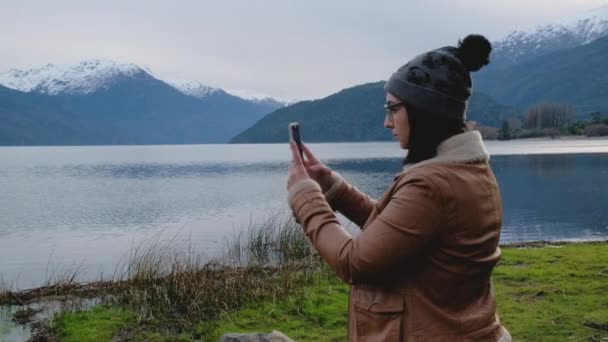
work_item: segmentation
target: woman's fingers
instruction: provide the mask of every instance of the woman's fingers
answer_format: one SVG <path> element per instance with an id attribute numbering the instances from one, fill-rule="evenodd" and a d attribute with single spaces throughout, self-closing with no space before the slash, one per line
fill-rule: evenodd
<path id="1" fill-rule="evenodd" d="M 331 170 L 324 165 L 322 164 L 317 164 L 309 166 L 308 165 L 307 169 L 314 173 L 317 173 L 322 175 L 331 173 Z"/>
<path id="2" fill-rule="evenodd" d="M 292 160 L 289 166 L 289 171 L 287 185 L 288 191 L 291 187 L 291 186 L 301 180 L 310 178 L 306 169 L 304 165 L 298 149 L 296 143 L 291 143 L 290 146 L 292 153 Z"/>
<path id="3" fill-rule="evenodd" d="M 304 165 L 297 146 L 296 143 L 292 142 L 291 141 L 290 145 L 292 153 L 292 157 L 294 162 L 296 166 L 303 167 L 304 167 Z"/>

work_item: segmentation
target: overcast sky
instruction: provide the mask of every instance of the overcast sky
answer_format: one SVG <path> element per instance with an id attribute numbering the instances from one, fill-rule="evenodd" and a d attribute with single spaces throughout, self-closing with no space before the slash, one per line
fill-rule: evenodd
<path id="1" fill-rule="evenodd" d="M 62 65 L 76 63 L 84 59 L 97 58 L 133 63 L 149 69 L 158 77 L 165 80 L 198 81 L 244 95 L 268 95 L 284 99 L 309 99 L 323 97 L 344 88 L 363 83 L 385 79 L 402 64 L 420 52 L 455 43 L 469 33 L 482 33 L 493 41 L 498 40 L 514 29 L 529 29 L 548 22 L 558 21 L 607 4 L 606 0 L 397 0 L 393 1 L 327 0 L 277 0 L 207 1 L 203 0 L 165 1 L 144 0 L 138 1 L 120 0 L 91 1 L 75 0 L 32 1 L 24 0 L 0 0 L 0 71 L 38 67 L 50 63 Z"/>

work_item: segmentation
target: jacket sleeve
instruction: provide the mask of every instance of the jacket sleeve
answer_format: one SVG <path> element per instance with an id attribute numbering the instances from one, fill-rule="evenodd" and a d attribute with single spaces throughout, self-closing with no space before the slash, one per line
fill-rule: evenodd
<path id="1" fill-rule="evenodd" d="M 403 181 L 396 189 L 388 204 L 376 218 L 354 239 L 339 223 L 316 183 L 308 180 L 300 182 L 290 190 L 289 201 L 293 211 L 303 225 L 306 234 L 322 257 L 336 272 L 341 279 L 351 284 L 374 282 L 388 274 L 394 273 L 394 268 L 407 269 L 408 263 L 416 259 L 424 248 L 425 244 L 436 234 L 442 217 L 442 201 L 438 192 L 430 181 L 419 177 Z"/>
<path id="2" fill-rule="evenodd" d="M 365 224 L 377 201 L 372 199 L 352 185 L 347 183 L 338 173 L 332 171 L 333 185 L 324 194 L 327 201 L 333 209 L 338 211 L 351 221 L 361 227 Z"/>

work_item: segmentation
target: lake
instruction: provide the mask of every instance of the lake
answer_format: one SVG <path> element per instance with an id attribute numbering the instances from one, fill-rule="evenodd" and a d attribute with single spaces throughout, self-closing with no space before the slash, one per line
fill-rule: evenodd
<path id="1" fill-rule="evenodd" d="M 177 245 L 186 244 L 207 257 L 212 257 L 221 252 L 226 242 L 253 222 L 258 222 L 276 214 L 286 215 L 290 212 L 286 203 L 286 180 L 290 152 L 287 144 L 260 144 L 254 145 L 101 146 L 81 147 L 0 147 L 0 277 L 17 289 L 37 286 L 50 276 L 78 269 L 79 280 L 91 280 L 103 274 L 111 276 L 117 265 L 137 246 L 153 240 L 170 240 Z M 504 142 L 488 142 L 492 165 L 501 188 L 504 210 L 504 221 L 501 242 L 603 239 L 608 237 L 608 139 L 568 139 L 551 141 L 542 139 Z M 380 197 L 402 166 L 401 160 L 406 153 L 393 142 L 365 143 L 311 144 L 311 148 L 325 162 L 372 197 Z"/>

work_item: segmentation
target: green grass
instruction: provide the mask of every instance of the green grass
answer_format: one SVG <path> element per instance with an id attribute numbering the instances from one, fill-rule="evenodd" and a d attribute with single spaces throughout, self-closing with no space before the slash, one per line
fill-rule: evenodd
<path id="1" fill-rule="evenodd" d="M 608 338 L 608 332 L 587 327 L 591 322 L 608 324 L 608 243 L 600 244 L 580 244 L 554 247 L 527 249 L 503 249 L 503 258 L 493 275 L 501 321 L 518 341 L 590 341 Z"/>
<path id="2" fill-rule="evenodd" d="M 608 337 L 608 331 L 600 329 L 601 325 L 608 325 L 608 243 L 576 244 L 553 247 L 517 249 L 513 248 L 503 248 L 503 257 L 493 274 L 500 320 L 512 334 L 515 341 L 605 341 Z M 287 297 L 247 303 L 239 309 L 225 312 L 212 322 L 203 322 L 194 327 L 193 331 L 177 333 L 164 333 L 150 324 L 148 331 L 155 331 L 131 336 L 131 340 L 167 341 L 188 340 L 217 341 L 218 336 L 227 332 L 269 332 L 274 329 L 281 331 L 297 341 L 344 341 L 346 337 L 348 287 L 332 276 L 321 273 L 316 282 L 302 287 L 301 291 Z M 80 336 L 94 337 L 94 341 L 109 341 L 118 330 L 130 325 L 132 330 L 135 325 L 134 314 L 121 310 L 107 308 L 95 310 L 91 313 L 65 314 L 56 319 L 57 328 L 66 341 L 89 341 Z"/>
<path id="3" fill-rule="evenodd" d="M 131 311 L 118 308 L 106 307 L 100 306 L 90 311 L 78 312 L 68 312 L 62 313 L 56 317 L 54 321 L 56 329 L 62 341 L 69 342 L 86 342 L 109 341 L 122 329 L 132 326 L 136 323 L 135 318 L 135 314 Z"/>
<path id="4" fill-rule="evenodd" d="M 248 304 L 238 311 L 231 314 L 227 314 L 215 324 L 215 330 L 205 336 L 204 340 L 216 341 L 221 334 L 227 332 L 269 332 L 274 329 L 283 332 L 296 341 L 344 341 L 346 338 L 348 287 L 339 283 L 337 279 L 323 281 L 312 287 L 306 288 L 302 294 L 281 301 Z M 205 323 L 200 326 L 205 327 Z"/>

